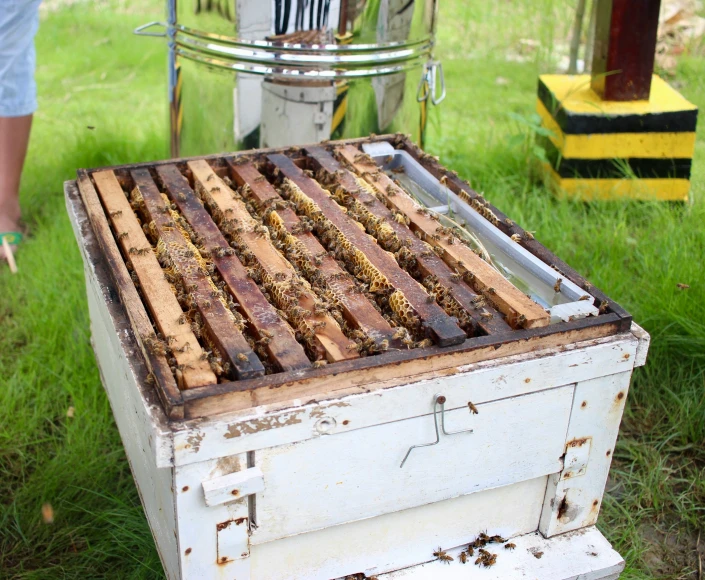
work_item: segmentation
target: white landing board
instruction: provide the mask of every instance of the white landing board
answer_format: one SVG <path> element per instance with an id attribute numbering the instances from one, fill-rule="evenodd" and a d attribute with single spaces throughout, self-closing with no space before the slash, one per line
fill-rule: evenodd
<path id="1" fill-rule="evenodd" d="M 447 554 L 453 557 L 453 561 L 446 564 L 436 560 L 423 564 L 377 576 L 378 580 L 517 580 L 616 580 L 624 567 L 624 560 L 594 526 L 545 539 L 538 533 L 532 533 L 510 539 L 517 547 L 513 550 L 506 550 L 501 544 L 490 544 L 485 548 L 498 555 L 496 564 L 490 568 L 474 565 L 477 554 L 464 565 L 459 560 L 460 548 L 447 550 Z M 542 552 L 541 558 L 535 557 Z"/>

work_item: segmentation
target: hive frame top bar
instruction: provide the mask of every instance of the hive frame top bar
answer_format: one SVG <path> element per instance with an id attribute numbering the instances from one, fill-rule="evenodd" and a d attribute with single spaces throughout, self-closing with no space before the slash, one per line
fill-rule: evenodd
<path id="1" fill-rule="evenodd" d="M 396 350 L 369 357 L 342 361 L 328 367 L 280 372 L 262 377 L 197 387 L 160 397 L 167 415 L 175 420 L 196 418 L 265 405 L 321 400 L 407 383 L 440 371 L 445 374 L 457 372 L 457 366 L 536 350 L 553 346 L 561 346 L 584 340 L 608 336 L 628 331 L 631 325 L 631 316 L 535 240 L 523 237 L 524 231 L 493 206 L 487 205 L 500 220 L 496 227 L 506 235 L 520 234 L 522 247 L 536 258 L 559 272 L 563 279 L 592 296 L 602 308 L 598 316 L 558 323 L 539 328 L 521 329 L 485 336 L 475 336 L 453 346 L 443 347 L 434 346 L 410 350 Z M 383 135 L 321 144 L 328 150 L 345 145 L 359 146 L 363 144 L 386 142 L 417 161 L 436 179 L 445 178 L 446 187 L 458 197 L 458 204 L 480 197 L 468 184 L 446 169 L 402 135 Z M 186 163 L 190 160 L 206 159 L 220 176 L 228 171 L 227 159 L 249 158 L 254 161 L 265 162 L 267 154 L 278 153 L 293 155 L 299 163 L 305 158 L 306 147 L 301 148 L 277 148 L 245 151 L 224 155 L 216 155 L 100 168 L 101 172 L 112 169 L 119 180 L 129 180 L 129 173 L 137 169 L 173 165 L 188 173 Z M 104 255 L 119 253 L 113 237 L 106 239 L 105 228 L 99 228 L 91 215 L 92 225 Z M 111 272 L 119 294 L 124 296 L 121 286 L 126 280 Z M 96 170 L 81 171 L 79 175 L 90 176 Z M 164 386 L 157 380 L 155 387 L 159 392 Z M 123 298 L 123 308 L 129 310 Z"/>
<path id="2" fill-rule="evenodd" d="M 435 198 L 439 205 L 428 208 L 433 211 L 444 214 L 450 210 L 462 217 L 475 232 L 495 244 L 500 252 L 509 258 L 525 266 L 528 274 L 551 286 L 558 285 L 559 291 L 567 301 L 549 308 L 553 322 L 560 320 L 566 321 L 598 314 L 598 309 L 593 306 L 594 298 L 568 279 L 564 280 L 562 275 L 532 254 L 518 243 L 514 243 L 495 226 L 432 175 L 406 151 L 394 149 L 389 143 L 385 143 L 363 144 L 362 149 L 385 168 L 403 167 L 406 173 L 427 192 Z"/>

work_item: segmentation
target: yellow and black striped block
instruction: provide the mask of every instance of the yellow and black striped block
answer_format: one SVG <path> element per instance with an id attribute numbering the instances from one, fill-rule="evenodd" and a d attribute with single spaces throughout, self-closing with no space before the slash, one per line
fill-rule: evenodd
<path id="1" fill-rule="evenodd" d="M 547 160 L 545 167 L 552 185 L 561 194 L 582 200 L 627 198 L 687 201 L 690 185 L 690 173 L 695 144 L 695 133 L 698 109 L 660 78 L 654 74 L 649 101 L 627 102 L 603 101 L 590 87 L 590 75 L 542 75 L 539 79 L 537 110 L 542 120 L 542 125 L 550 131 L 550 136 L 543 139 Z"/>

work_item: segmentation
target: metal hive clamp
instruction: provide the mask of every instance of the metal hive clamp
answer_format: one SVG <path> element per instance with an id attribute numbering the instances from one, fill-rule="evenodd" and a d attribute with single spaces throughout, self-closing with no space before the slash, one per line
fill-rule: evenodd
<path id="1" fill-rule="evenodd" d="M 448 436 L 463 433 L 472 433 L 474 429 L 465 429 L 454 431 L 446 431 L 445 424 L 445 410 L 444 406 L 446 401 L 446 396 L 439 394 L 434 394 L 434 400 L 433 411 L 436 440 L 430 443 L 414 445 L 409 448 L 400 465 L 400 469 L 403 467 L 413 449 L 423 447 L 437 445 L 440 441 L 440 434 L 438 426 L 437 409 L 440 405 L 441 419 L 441 430 L 444 435 Z"/>

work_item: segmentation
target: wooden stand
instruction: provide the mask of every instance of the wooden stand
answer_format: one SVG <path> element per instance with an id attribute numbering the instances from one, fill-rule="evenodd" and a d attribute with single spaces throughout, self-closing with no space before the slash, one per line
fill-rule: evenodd
<path id="1" fill-rule="evenodd" d="M 592 75 L 542 75 L 539 80 L 537 109 L 544 127 L 553 133 L 543 141 L 548 161 L 544 167 L 550 184 L 559 194 L 583 200 L 631 198 L 670 201 L 686 201 L 688 197 L 698 109 L 653 73 L 654 57 L 660 0 L 598 0 Z"/>

